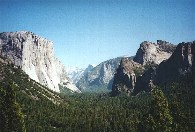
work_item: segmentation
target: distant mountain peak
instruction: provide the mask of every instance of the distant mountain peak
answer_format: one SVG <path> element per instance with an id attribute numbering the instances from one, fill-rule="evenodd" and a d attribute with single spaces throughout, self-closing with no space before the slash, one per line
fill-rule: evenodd
<path id="1" fill-rule="evenodd" d="M 94 68 L 93 66 L 89 64 L 87 68 L 83 69 L 85 68 L 72 67 L 68 67 L 66 68 L 67 74 L 71 81 L 75 84 L 85 75 L 89 72 Z"/>

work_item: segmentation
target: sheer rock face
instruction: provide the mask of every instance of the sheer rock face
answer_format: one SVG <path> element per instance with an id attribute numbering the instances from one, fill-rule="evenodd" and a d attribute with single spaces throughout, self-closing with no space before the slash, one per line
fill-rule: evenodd
<path id="1" fill-rule="evenodd" d="M 148 64 L 158 65 L 159 64 L 163 61 L 168 59 L 172 54 L 175 49 L 174 45 L 162 40 L 157 40 L 157 44 L 146 41 L 145 41 L 140 44 L 140 48 L 138 50 L 134 59 L 130 61 L 126 58 L 122 59 L 119 67 L 117 70 L 117 72 L 114 77 L 114 81 L 112 86 L 112 90 L 113 94 L 116 94 L 122 92 L 126 92 L 127 94 L 131 94 L 132 92 L 136 93 L 142 91 L 142 90 L 146 91 L 150 91 L 151 87 L 154 85 L 153 82 L 154 76 L 155 78 L 155 73 L 156 67 L 151 68 L 140 76 L 135 76 L 135 71 L 138 70 L 144 71 L 144 66 Z"/>
<path id="2" fill-rule="evenodd" d="M 133 93 L 135 95 L 142 91 L 149 92 L 151 91 L 152 87 L 154 87 L 154 82 L 153 82 L 156 75 L 156 67 L 151 67 L 151 68 L 144 72 L 144 74 L 138 77 L 137 76 L 137 81 L 135 85 L 135 87 Z"/>
<path id="3" fill-rule="evenodd" d="M 195 41 L 191 42 L 183 43 L 185 42 L 178 44 L 178 45 L 175 51 L 171 57 L 166 61 L 160 64 L 158 68 L 156 70 L 156 75 L 155 80 L 154 80 L 156 84 L 159 84 L 164 83 L 169 81 L 173 81 L 177 79 L 182 76 L 186 75 L 188 73 L 193 72 L 191 71 L 195 69 Z"/>
<path id="4" fill-rule="evenodd" d="M 184 76 L 188 73 L 195 73 L 195 41 L 192 42 L 182 43 L 180 43 L 176 48 L 176 49 L 172 55 L 168 60 L 162 62 L 158 67 L 149 69 L 149 70 L 145 72 L 142 76 L 138 77 L 136 85 L 134 92 L 136 94 L 140 92 L 141 91 L 150 91 L 152 86 L 154 85 L 158 85 L 169 82 L 175 81 L 180 78 Z"/>
<path id="5" fill-rule="evenodd" d="M 149 63 L 159 64 L 164 60 L 168 59 L 172 54 L 175 49 L 175 46 L 174 45 L 169 43 L 165 41 L 159 40 L 157 40 L 157 44 L 151 42 L 145 41 L 140 44 L 140 48 L 138 50 L 134 59 L 134 61 L 139 63 L 143 65 L 145 65 Z"/>
<path id="6" fill-rule="evenodd" d="M 64 66 L 58 60 L 54 55 L 53 44 L 52 42 L 46 39 L 34 34 L 35 33 L 25 31 L 21 31 L 19 32 L 8 32 L 0 33 L 0 53 L 2 56 L 10 59 L 14 65 L 19 67 L 29 75 L 29 77 L 55 91 L 59 92 L 59 84 L 70 89 L 74 91 L 79 91 L 75 85 L 71 84 L 68 78 L 67 78 Z"/>
<path id="7" fill-rule="evenodd" d="M 140 48 L 137 53 L 136 58 L 135 56 L 134 61 L 136 61 L 142 64 L 141 66 L 137 65 L 137 63 L 130 61 L 126 59 L 122 59 L 119 68 L 117 69 L 117 73 L 115 74 L 112 89 L 113 94 L 115 94 L 121 92 L 125 92 L 128 94 L 132 93 L 133 94 L 137 94 L 142 91 L 150 92 L 152 87 L 163 84 L 164 83 L 175 81 L 180 78 L 184 76 L 188 73 L 195 73 L 195 41 L 191 42 L 177 44 L 179 45 L 175 49 L 175 46 L 168 44 L 164 41 L 158 41 L 157 40 L 158 44 L 154 44 L 146 42 L 142 43 Z M 149 63 L 160 64 L 158 65 L 153 65 L 148 69 L 141 75 L 137 77 L 136 77 L 134 73 L 134 69 L 139 67 L 143 68 L 144 65 L 148 64 Z M 166 57 L 162 58 L 164 54 L 165 56 Z"/>
<path id="8" fill-rule="evenodd" d="M 135 86 L 136 82 L 136 77 L 134 71 L 136 69 L 140 67 L 141 67 L 141 65 L 131 60 L 128 60 L 128 58 L 123 58 L 121 61 L 116 73 L 114 76 L 114 79 L 112 87 L 112 92 L 113 94 L 117 94 L 123 92 L 130 94 L 133 90 Z"/>

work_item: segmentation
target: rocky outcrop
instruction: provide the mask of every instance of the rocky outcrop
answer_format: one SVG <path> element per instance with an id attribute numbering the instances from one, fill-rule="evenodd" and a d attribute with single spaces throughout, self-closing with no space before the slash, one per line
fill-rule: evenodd
<path id="1" fill-rule="evenodd" d="M 137 81 L 134 92 L 136 94 L 140 92 L 141 91 L 150 91 L 153 86 L 156 85 L 160 85 L 166 83 L 172 82 L 182 78 L 183 77 L 187 74 L 190 73 L 194 73 L 195 69 L 195 41 L 192 42 L 182 43 L 180 43 L 176 48 L 176 49 L 172 55 L 168 60 L 164 61 L 157 67 L 155 67 L 151 68 L 147 71 L 141 76 L 137 79 Z"/>
<path id="2" fill-rule="evenodd" d="M 77 87 L 74 85 L 70 83 L 69 79 L 66 75 L 65 69 L 64 67 L 60 62 L 54 55 L 53 44 L 52 42 L 46 39 L 34 34 L 35 33 L 25 31 L 22 31 L 18 32 L 8 32 L 0 33 L 0 53 L 2 56 L 10 59 L 14 65 L 20 68 L 28 74 L 30 78 L 31 78 L 55 91 L 59 92 L 59 85 L 61 85 L 74 91 L 79 91 Z"/>
<path id="3" fill-rule="evenodd" d="M 150 68 L 143 73 L 143 75 L 137 77 L 137 81 L 136 81 L 134 89 L 132 93 L 132 95 L 135 95 L 142 91 L 149 92 L 151 91 L 152 87 L 153 87 L 155 86 L 153 80 L 154 82 L 154 79 L 156 75 L 156 67 L 152 67 Z"/>
<path id="4" fill-rule="evenodd" d="M 134 71 L 137 69 L 141 68 L 143 67 L 139 64 L 131 60 L 128 60 L 128 58 L 125 58 L 121 59 L 121 61 L 116 73 L 114 76 L 114 79 L 112 87 L 112 94 L 115 95 L 116 95 L 123 92 L 128 94 L 129 95 L 133 92 L 136 82 L 136 76 Z"/>
<path id="5" fill-rule="evenodd" d="M 120 61 L 122 57 L 118 57 L 118 58 L 111 59 L 103 62 L 98 65 L 92 69 L 89 73 L 85 74 L 77 83 L 76 86 L 81 90 L 93 89 L 98 88 L 112 89 L 112 86 L 114 75 L 120 63 Z"/>
<path id="6" fill-rule="evenodd" d="M 160 40 L 157 40 L 157 44 L 151 42 L 145 41 L 140 44 L 140 48 L 138 50 L 134 59 L 133 59 L 134 61 L 143 65 L 145 65 L 149 63 L 159 64 L 164 60 L 168 59 L 172 54 L 175 49 L 176 46 L 168 42 Z"/>

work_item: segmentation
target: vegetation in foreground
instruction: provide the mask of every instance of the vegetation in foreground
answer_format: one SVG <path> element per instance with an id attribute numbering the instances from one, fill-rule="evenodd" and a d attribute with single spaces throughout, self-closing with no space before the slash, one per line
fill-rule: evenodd
<path id="1" fill-rule="evenodd" d="M 8 96 L 1 96 L 0 116 L 6 118 L 5 121 L 2 117 L 0 123 L 11 131 L 33 131 L 54 131 L 58 132 L 63 131 L 85 131 L 83 132 L 92 131 L 131 131 L 184 131 L 194 131 L 195 109 L 194 101 L 195 95 L 194 89 L 195 85 L 192 74 L 182 81 L 172 83 L 161 86 L 161 88 L 153 90 L 151 94 L 141 93 L 135 97 L 122 95 L 116 97 L 112 97 L 108 94 L 93 94 L 91 93 L 67 95 L 63 96 L 48 90 L 41 87 L 32 81 L 29 81 L 28 77 L 18 69 L 13 68 L 12 66 L 6 67 L 2 66 L 4 71 L 7 72 L 1 84 L 0 89 L 1 95 L 5 95 L 5 93 L 10 93 L 8 88 L 5 86 L 10 86 L 10 89 L 13 90 L 12 95 L 16 94 L 16 101 L 11 102 L 6 105 L 2 103 Z M 19 124 L 9 128 L 10 122 L 15 118 L 15 120 Z M 9 100 L 14 100 L 15 96 L 10 96 Z M 9 84 L 10 80 L 14 85 L 4 85 L 5 84 Z M 11 111 L 14 113 L 6 113 L 6 111 Z M 10 105 L 14 105 L 14 107 L 6 107 Z M 15 116 L 8 116 L 8 114 L 12 114 Z M 52 94 L 56 95 L 55 99 Z"/>

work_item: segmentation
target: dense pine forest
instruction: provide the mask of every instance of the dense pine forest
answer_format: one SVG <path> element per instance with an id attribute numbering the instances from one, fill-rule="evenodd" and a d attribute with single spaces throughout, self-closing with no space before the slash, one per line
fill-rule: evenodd
<path id="1" fill-rule="evenodd" d="M 20 68 L 17 68 L 10 64 L 1 63 L 0 104 L 0 119 L 1 131 L 13 131 L 42 132 L 46 131 L 67 132 L 76 131 L 80 132 L 101 131 L 105 132 L 110 131 L 120 132 L 147 131 L 188 131 L 190 132 L 195 131 L 195 102 L 195 93 L 194 89 L 195 85 L 193 73 L 180 81 L 169 83 L 153 89 L 151 93 L 146 93 L 142 92 L 135 96 L 127 96 L 124 94 L 114 97 L 109 93 L 93 93 L 59 94 L 52 91 L 30 79 Z"/>

